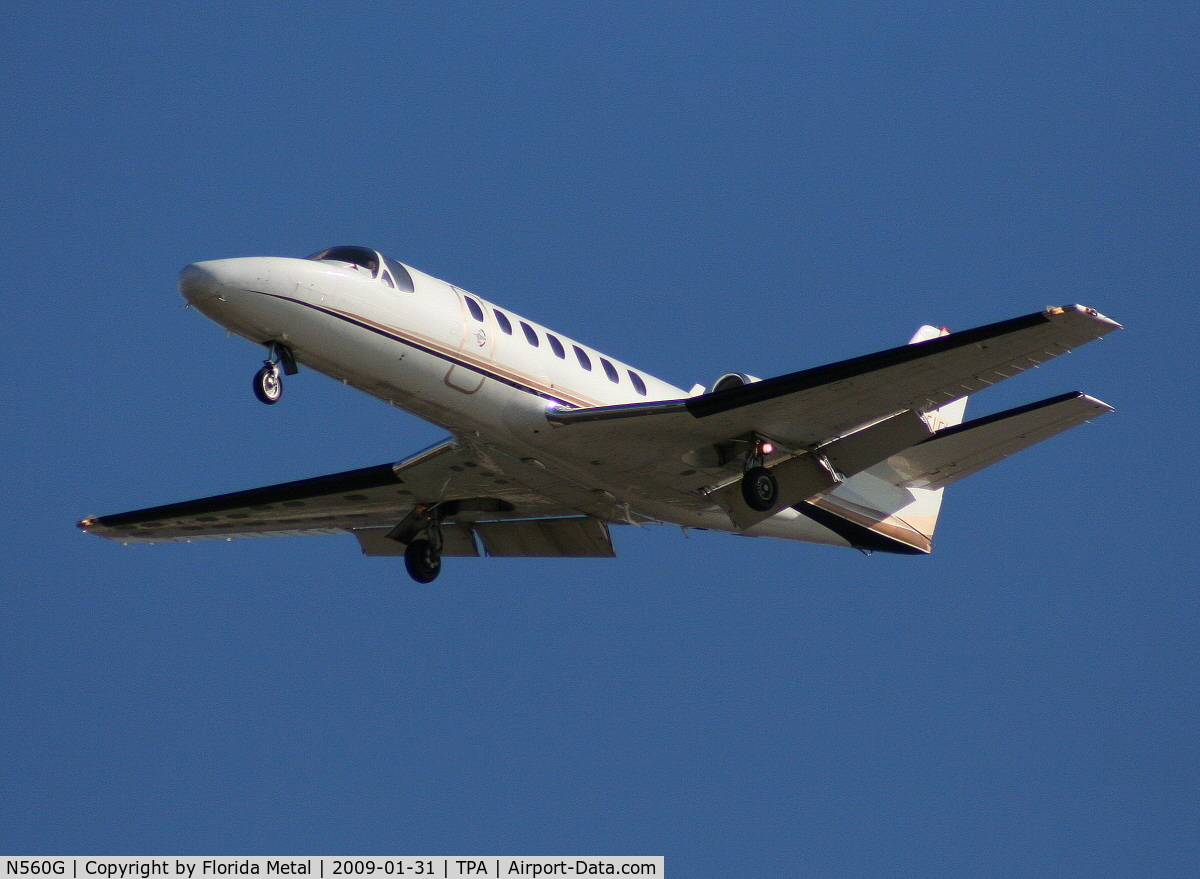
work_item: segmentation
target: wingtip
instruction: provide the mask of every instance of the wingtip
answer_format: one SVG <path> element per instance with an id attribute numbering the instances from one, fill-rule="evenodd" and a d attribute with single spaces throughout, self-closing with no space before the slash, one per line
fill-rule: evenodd
<path id="1" fill-rule="evenodd" d="M 1095 408 L 1097 416 L 1110 413 L 1116 411 L 1113 406 L 1097 398 L 1083 392 L 1079 392 L 1079 397 Z"/>
<path id="2" fill-rule="evenodd" d="M 1123 329 L 1122 325 L 1116 321 L 1104 315 L 1095 309 L 1079 304 L 1070 304 L 1072 305 L 1048 307 L 1045 312 L 1048 317 L 1070 314 L 1079 314 L 1107 326 L 1106 332 L 1118 329 Z"/>

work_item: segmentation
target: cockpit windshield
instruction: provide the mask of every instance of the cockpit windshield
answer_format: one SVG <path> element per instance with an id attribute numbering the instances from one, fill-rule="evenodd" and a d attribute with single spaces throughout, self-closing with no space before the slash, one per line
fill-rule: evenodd
<path id="1" fill-rule="evenodd" d="M 376 252 L 367 248 L 355 246 L 337 246 L 325 250 L 306 258 L 315 261 L 330 261 L 343 262 L 359 266 L 370 272 L 372 277 L 377 277 L 379 268 L 379 257 Z"/>
<path id="2" fill-rule="evenodd" d="M 310 260 L 319 261 L 341 262 L 357 266 L 368 271 L 373 279 L 381 277 L 380 259 L 387 265 L 382 277 L 386 284 L 389 271 L 397 288 L 404 292 L 412 293 L 415 289 L 410 273 L 403 265 L 368 248 L 357 246 L 337 246 L 321 251 L 306 258 Z"/>

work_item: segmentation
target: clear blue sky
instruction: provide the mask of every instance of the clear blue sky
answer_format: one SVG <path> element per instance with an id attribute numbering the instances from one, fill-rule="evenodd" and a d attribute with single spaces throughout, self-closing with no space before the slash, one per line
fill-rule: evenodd
<path id="1" fill-rule="evenodd" d="M 0 853 L 665 854 L 671 877 L 1196 876 L 1200 871 L 1200 614 L 1196 570 L 1198 273 L 1200 14 L 1192 3 L 441 4 L 162 3 L 8 8 L 0 63 L 3 399 L 0 681 Z M 349 536 L 125 548 L 76 531 L 80 518 L 396 460 L 440 437 L 439 430 L 307 370 L 273 409 L 255 402 L 249 384 L 262 352 L 180 306 L 176 273 L 191 260 L 261 254 L 299 256 L 346 242 L 373 246 L 684 387 L 733 370 L 768 376 L 897 345 L 926 321 L 961 329 L 1075 301 L 1098 308 L 1128 329 L 972 399 L 973 416 L 1079 388 L 1119 410 L 952 487 L 932 557 L 893 557 L 658 527 L 617 531 L 617 560 L 451 560 L 435 585 L 415 587 L 397 561 L 363 558 Z"/>

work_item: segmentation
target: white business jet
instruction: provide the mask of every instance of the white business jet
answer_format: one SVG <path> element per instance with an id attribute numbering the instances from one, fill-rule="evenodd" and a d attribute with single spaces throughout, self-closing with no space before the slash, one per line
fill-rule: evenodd
<path id="1" fill-rule="evenodd" d="M 367 555 L 403 555 L 411 577 L 424 584 L 438 576 L 443 556 L 613 557 L 609 524 L 659 523 L 905 554 L 929 553 L 944 486 L 1112 408 L 1082 393 L 1070 393 L 963 423 L 966 396 L 1119 328 L 1119 324 L 1088 308 L 1072 304 L 961 332 L 922 326 L 908 345 L 764 380 L 733 372 L 688 392 L 368 248 L 343 245 L 303 258 L 254 257 L 198 262 L 182 270 L 179 288 L 189 304 L 233 332 L 266 347 L 269 357 L 254 378 L 254 392 L 266 404 L 280 400 L 283 377 L 307 366 L 446 428 L 452 437 L 400 462 L 81 521 L 82 530 L 126 543 L 350 532 Z"/>

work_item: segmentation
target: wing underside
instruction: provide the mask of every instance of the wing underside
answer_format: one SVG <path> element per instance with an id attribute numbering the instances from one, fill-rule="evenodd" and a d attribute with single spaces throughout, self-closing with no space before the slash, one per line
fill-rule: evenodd
<path id="1" fill-rule="evenodd" d="M 247 537 L 354 533 L 367 555 L 402 554 L 404 545 L 385 536 L 419 504 L 442 504 L 446 555 L 478 555 L 477 536 L 488 555 L 596 556 L 613 554 L 605 524 L 529 489 L 487 466 L 477 455 L 453 441 L 446 441 L 405 461 L 86 520 L 78 524 L 84 531 L 125 543 L 151 543 Z"/>

